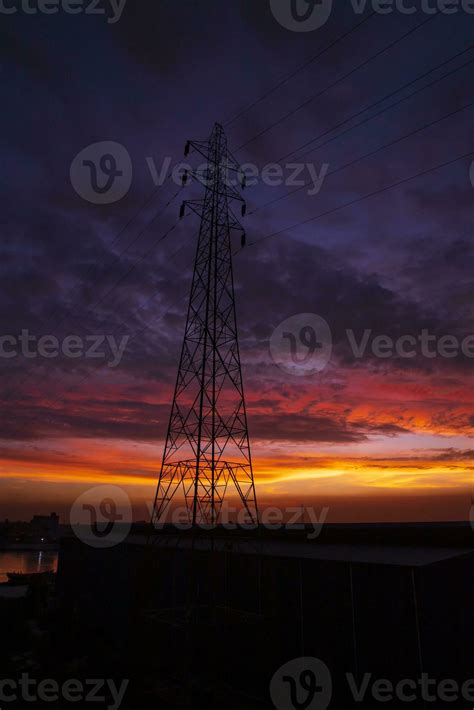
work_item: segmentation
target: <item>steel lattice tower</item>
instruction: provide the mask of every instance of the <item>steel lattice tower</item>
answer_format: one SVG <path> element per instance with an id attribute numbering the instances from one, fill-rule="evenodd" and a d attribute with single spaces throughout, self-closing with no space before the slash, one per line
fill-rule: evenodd
<path id="1" fill-rule="evenodd" d="M 218 522 L 224 497 L 232 492 L 237 493 L 252 522 L 256 524 L 258 517 L 237 333 L 231 247 L 231 233 L 233 229 L 242 231 L 242 244 L 245 240 L 245 234 L 228 204 L 235 199 L 242 203 L 242 215 L 246 206 L 237 188 L 240 183 L 244 187 L 239 165 L 228 150 L 226 137 L 222 126 L 216 124 L 208 141 L 188 141 L 185 154 L 195 151 L 205 158 L 206 165 L 202 172 L 195 171 L 190 173 L 205 185 L 205 199 L 184 202 L 181 211 L 183 217 L 186 207 L 199 215 L 201 219 L 184 339 L 154 507 L 153 522 L 161 522 L 171 502 L 178 493 L 184 496 L 190 522 L 213 524 Z"/>

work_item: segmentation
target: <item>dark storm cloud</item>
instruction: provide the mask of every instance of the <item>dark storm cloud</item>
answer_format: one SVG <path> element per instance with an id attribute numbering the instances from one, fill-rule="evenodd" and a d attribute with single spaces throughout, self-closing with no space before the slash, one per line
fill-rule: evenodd
<path id="1" fill-rule="evenodd" d="M 381 286 L 374 276 L 364 278 L 331 257 L 328 252 L 304 244 L 280 242 L 275 243 L 272 255 L 250 249 L 242 254 L 236 265 L 243 362 L 257 358 L 258 370 L 249 374 L 253 382 L 274 376 L 273 364 L 262 361 L 273 327 L 295 312 L 316 312 L 328 320 L 334 336 L 336 357 L 344 364 L 354 363 L 354 357 L 348 347 L 344 329 L 351 328 L 359 335 L 367 328 L 396 337 L 402 333 L 417 332 L 428 325 L 441 332 L 452 324 L 440 321 L 428 307 L 424 309 Z M 140 266 L 129 281 L 125 281 L 119 293 L 115 293 L 94 312 L 84 309 L 68 319 L 69 331 L 81 334 L 102 332 L 135 335 L 127 345 L 123 360 L 112 376 L 127 386 L 134 380 L 156 382 L 156 397 L 164 384 L 170 396 L 183 330 L 186 306 L 186 294 L 192 273 L 179 274 L 179 267 L 162 257 Z M 84 399 L 76 412 L 67 392 L 75 378 L 85 378 L 85 391 L 98 385 L 107 374 L 107 367 L 101 362 L 63 358 L 47 361 L 17 359 L 9 366 L 18 369 L 17 375 L 32 377 L 49 399 L 44 404 L 25 401 L 20 412 L 15 406 L 15 420 L 4 432 L 14 438 L 40 435 L 47 431 L 85 435 L 146 438 L 160 437 L 170 406 L 157 403 L 153 406 L 141 404 L 146 388 L 137 385 L 132 399 L 100 402 Z M 363 421 L 349 426 L 343 421 L 314 417 L 309 413 L 289 414 L 282 411 L 275 414 L 252 414 L 254 434 L 259 438 L 344 442 L 359 441 L 374 433 L 389 435 L 404 433 L 404 429 L 391 424 L 371 425 Z M 125 272 L 130 262 L 126 259 L 113 270 L 114 278 Z M 374 363 L 388 371 L 397 367 L 396 363 L 373 359 Z M 266 398 L 255 402 L 255 410 L 278 400 Z M 444 371 L 458 372 L 458 362 L 448 361 Z M 424 366 L 423 362 L 408 361 L 403 365 L 409 369 Z M 114 279 L 107 280 L 98 291 L 99 295 L 109 289 Z M 161 424 L 149 419 L 153 409 Z M 46 417 L 51 402 L 59 401 Z M 360 366 L 366 366 L 370 351 Z M 144 305 L 151 296 L 150 310 Z"/>
<path id="2" fill-rule="evenodd" d="M 250 248 L 241 258 L 245 260 L 246 286 L 242 287 L 240 303 L 245 341 L 262 342 L 270 337 L 272 330 L 282 321 L 295 313 L 316 313 L 325 318 L 330 326 L 337 354 L 343 362 L 354 363 L 356 359 L 350 347 L 346 333 L 348 329 L 353 330 L 359 343 L 365 330 L 371 330 L 374 335 L 388 335 L 395 340 L 403 335 L 412 334 L 417 338 L 424 328 L 439 336 L 464 331 L 453 319 L 452 311 L 441 312 L 428 301 L 424 304 L 383 286 L 376 274 L 362 274 L 349 267 L 339 258 L 334 258 L 330 251 L 290 241 L 283 236 L 272 244 L 273 254 Z M 433 365 L 419 358 L 402 363 L 407 369 Z M 446 363 L 446 371 L 450 366 L 454 369 L 462 364 L 469 365 L 469 361 L 461 355 L 456 362 Z M 379 361 L 381 368 L 397 366 L 391 361 Z M 457 288 L 446 281 L 446 293 Z M 373 357 L 369 347 L 363 361 Z M 265 296 L 269 292 L 273 293 L 271 301 Z M 420 277 L 423 267 L 421 263 L 418 268 Z"/>
<path id="3" fill-rule="evenodd" d="M 0 362 L 4 379 L 1 392 L 16 392 L 6 406 L 5 438 L 38 438 L 55 433 L 148 439 L 162 436 L 168 410 L 160 400 L 153 405 L 142 402 L 150 382 L 157 400 L 173 386 L 182 335 L 197 222 L 188 219 L 145 259 L 144 255 L 176 220 L 181 195 L 129 250 L 120 255 L 176 189 L 167 186 L 117 240 L 118 235 L 153 188 L 144 157 L 181 156 L 185 139 L 206 137 L 216 119 L 235 114 L 358 20 L 339 8 L 322 31 L 308 37 L 284 30 L 272 17 L 268 3 L 249 0 L 233 3 L 166 0 L 146 3 L 128 2 L 122 20 L 113 26 L 82 17 L 4 18 L 1 32 L 9 105 L 2 117 L 5 141 L 2 183 L 2 221 L 0 318 L 4 334 L 28 328 L 37 335 L 104 333 L 133 336 L 113 380 L 121 395 L 105 406 L 91 400 L 88 387 L 100 389 L 110 378 L 100 363 L 62 359 L 38 362 L 19 358 Z M 302 312 L 317 312 L 331 324 L 338 363 L 354 364 L 344 333 L 348 327 L 361 334 L 366 328 L 395 337 L 429 328 L 440 334 L 466 331 L 472 323 L 472 189 L 466 165 L 409 186 L 244 250 L 235 261 L 239 321 L 243 360 L 255 389 L 268 379 L 269 391 L 255 407 L 275 400 L 267 352 L 272 330 L 288 316 Z M 239 158 L 263 164 L 322 132 L 378 96 L 457 51 L 468 35 L 459 18 L 440 18 L 430 28 L 340 85 L 239 153 Z M 471 122 L 464 118 L 330 179 L 315 199 L 303 193 L 246 218 L 250 241 L 312 216 L 435 163 L 467 143 Z M 416 23 L 395 15 L 389 22 L 379 16 L 282 87 L 228 128 L 230 145 L 238 146 L 374 52 Z M 472 83 L 465 72 L 453 82 L 357 130 L 307 159 L 336 167 L 424 121 L 427 115 L 462 104 Z M 131 154 L 135 171 L 131 191 L 123 201 L 105 208 L 85 203 L 73 190 L 68 177 L 71 160 L 85 145 L 106 138 L 121 141 Z M 365 421 L 349 427 L 344 420 L 300 415 L 264 417 L 254 413 L 257 436 L 335 442 L 361 441 L 375 431 Z M 288 190 L 259 185 L 245 193 L 253 208 Z M 462 362 L 443 362 L 443 372 L 457 378 Z M 80 407 L 67 390 L 76 383 L 85 394 Z M 419 359 L 403 363 L 407 369 L 431 366 Z M 381 425 L 377 433 L 401 434 L 393 425 Z M 390 371 L 397 362 L 373 363 Z"/>
<path id="4" fill-rule="evenodd" d="M 41 440 L 47 437 L 88 437 L 145 440 L 143 441 L 159 440 L 165 435 L 169 409 L 168 405 L 147 404 L 143 400 L 120 402 L 112 399 L 96 401 L 92 400 L 77 401 L 70 393 L 65 395 L 51 407 L 50 402 L 32 398 L 23 402 L 21 411 L 16 411 L 16 416 L 9 417 L 2 433 L 2 439 L 16 441 Z M 11 406 L 12 416 L 15 411 Z"/>
<path id="5" fill-rule="evenodd" d="M 69 436 L 80 437 L 117 438 L 150 441 L 161 440 L 165 434 L 169 415 L 169 405 L 143 402 L 143 389 L 139 398 L 127 400 L 102 399 L 98 400 L 83 398 L 79 401 L 70 394 L 66 394 L 51 407 L 48 400 L 43 402 L 32 398 L 22 403 L 22 410 L 8 420 L 2 434 L 3 440 L 40 440 L 46 436 L 65 437 Z M 291 413 L 275 405 L 273 413 L 251 413 L 252 436 L 259 440 L 330 443 L 338 444 L 362 442 L 374 434 L 394 436 L 409 431 L 403 427 L 387 424 L 378 424 L 360 419 L 352 423 L 347 423 L 344 417 L 312 415 L 308 413 Z M 12 407 L 12 415 L 16 410 Z"/>
<path id="6" fill-rule="evenodd" d="M 474 462 L 474 450 L 460 450 L 453 448 L 449 448 L 445 450 L 435 450 L 435 456 L 436 460 L 443 461 L 460 461 L 464 460 Z"/>
<path id="7" fill-rule="evenodd" d="M 344 418 L 313 416 L 306 414 L 289 413 L 282 410 L 274 414 L 268 413 L 262 415 L 252 414 L 252 434 L 259 440 L 325 443 L 341 444 L 346 443 L 355 443 L 367 440 L 370 435 L 380 434 L 393 436 L 408 432 L 408 430 L 394 425 L 383 424 L 379 425 L 361 420 L 354 423 L 347 423 Z"/>

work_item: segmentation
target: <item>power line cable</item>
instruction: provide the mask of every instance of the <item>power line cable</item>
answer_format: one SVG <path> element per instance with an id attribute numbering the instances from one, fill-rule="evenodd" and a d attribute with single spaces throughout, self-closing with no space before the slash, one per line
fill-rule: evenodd
<path id="1" fill-rule="evenodd" d="M 414 33 L 437 17 L 439 15 L 430 15 L 430 16 L 395 40 L 391 42 L 386 46 L 356 66 L 323 89 L 312 96 L 287 113 L 245 142 L 238 147 L 235 152 L 241 151 L 251 143 L 265 134 L 307 106 L 315 100 L 320 97 L 343 81 L 351 76 L 359 70 L 398 44 L 403 40 Z"/>
<path id="2" fill-rule="evenodd" d="M 473 106 L 474 106 L 474 101 L 446 114 L 441 117 L 407 133 L 349 162 L 326 174 L 326 178 L 336 174 L 355 164 L 384 150 L 397 144 L 406 139 L 431 127 Z M 305 184 L 279 197 L 273 199 L 257 207 L 253 210 L 249 212 L 249 216 L 265 208 L 291 196 L 307 187 L 311 183 L 303 183 Z"/>
<path id="3" fill-rule="evenodd" d="M 474 155 L 474 150 L 448 161 L 437 165 L 396 182 L 392 184 L 376 190 L 368 194 L 355 199 L 331 209 L 307 219 L 288 226 L 282 229 L 259 238 L 248 244 L 248 246 L 253 246 L 272 237 L 288 232 L 329 215 L 333 214 L 341 210 L 370 198 L 407 183 L 417 178 L 448 166 Z M 242 251 L 242 248 L 237 251 Z"/>
<path id="4" fill-rule="evenodd" d="M 273 93 L 298 74 L 305 69 L 331 49 L 346 38 L 363 25 L 376 14 L 374 10 L 367 16 L 349 30 L 333 40 L 329 45 L 305 62 L 297 67 L 296 69 L 265 92 L 252 102 L 238 112 L 230 119 L 223 124 L 226 128 Z"/>
<path id="5" fill-rule="evenodd" d="M 423 73 L 386 95 L 335 125 L 279 158 L 277 162 L 279 162 L 298 152 L 312 143 L 326 136 L 356 118 L 363 113 L 372 109 L 390 98 L 396 94 L 424 78 L 431 73 L 439 69 L 474 48 L 473 44 L 467 48 L 462 50 L 455 55 Z M 404 101 L 418 94 L 471 63 L 467 63 L 455 68 L 448 73 L 419 88 L 415 91 L 384 108 L 384 109 L 352 127 L 346 131 L 330 139 L 333 140 L 362 125 L 398 105 Z M 328 141 L 308 151 L 295 158 L 295 160 L 299 160 L 320 147 L 326 145 L 331 141 Z"/>

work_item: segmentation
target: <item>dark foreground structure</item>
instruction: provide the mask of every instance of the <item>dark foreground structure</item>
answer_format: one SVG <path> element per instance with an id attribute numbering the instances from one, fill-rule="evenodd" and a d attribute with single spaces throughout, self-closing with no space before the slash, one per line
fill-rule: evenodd
<path id="1" fill-rule="evenodd" d="M 121 545 L 103 550 L 87 546 L 73 538 L 64 540 L 60 555 L 57 586 L 58 602 L 55 647 L 87 677 L 129 677 L 130 685 L 122 708 L 291 708 L 289 680 L 277 685 L 273 704 L 269 692 L 271 679 L 282 665 L 300 657 L 315 657 L 327 665 L 332 681 L 330 708 L 410 707 L 415 708 L 473 708 L 473 701 L 462 697 L 461 687 L 473 694 L 474 686 L 465 683 L 474 676 L 473 652 L 474 544 L 470 525 L 327 526 L 318 540 L 307 540 L 308 531 L 238 533 L 225 531 L 186 533 L 165 529 L 148 545 L 146 535 L 135 532 Z M 314 704 L 304 705 L 307 695 L 295 678 L 300 707 L 325 708 L 315 695 Z M 396 684 L 407 679 L 389 701 L 386 681 Z M 364 683 L 367 691 L 362 700 L 354 700 L 353 691 Z M 449 687 L 452 699 L 456 683 L 459 687 L 458 699 L 447 703 Z M 385 701 L 375 700 L 373 693 L 380 692 Z"/>

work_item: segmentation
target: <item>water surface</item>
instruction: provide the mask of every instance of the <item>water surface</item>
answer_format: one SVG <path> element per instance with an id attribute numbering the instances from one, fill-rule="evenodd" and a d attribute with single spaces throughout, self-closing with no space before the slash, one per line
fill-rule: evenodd
<path id="1" fill-rule="evenodd" d="M 50 551 L 0 551 L 0 583 L 7 581 L 6 572 L 20 572 L 27 573 L 42 572 L 52 570 L 56 571 L 57 565 L 58 553 Z"/>

